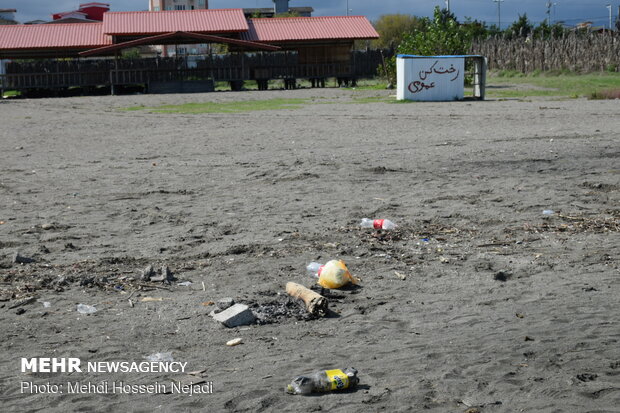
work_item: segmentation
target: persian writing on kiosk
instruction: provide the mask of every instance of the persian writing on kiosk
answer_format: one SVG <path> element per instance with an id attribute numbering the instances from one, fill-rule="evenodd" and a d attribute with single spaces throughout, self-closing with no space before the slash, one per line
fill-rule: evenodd
<path id="1" fill-rule="evenodd" d="M 452 79 L 449 80 L 452 82 L 458 78 L 460 74 L 460 70 L 456 69 L 452 63 L 450 66 L 450 68 L 446 69 L 442 66 L 435 68 L 439 61 L 437 59 L 431 66 L 428 70 L 420 70 L 419 75 L 420 80 L 411 82 L 408 86 L 409 91 L 412 93 L 416 93 L 420 92 L 424 90 L 430 89 L 435 87 L 435 81 L 428 84 L 424 83 L 429 75 L 434 73 L 440 75 L 456 73 Z"/>

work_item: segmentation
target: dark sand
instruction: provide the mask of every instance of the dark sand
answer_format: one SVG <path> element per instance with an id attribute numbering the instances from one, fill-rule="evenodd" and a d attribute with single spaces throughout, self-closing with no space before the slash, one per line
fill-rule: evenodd
<path id="1" fill-rule="evenodd" d="M 0 406 L 2 411 L 254 411 L 413 412 L 619 412 L 620 400 L 620 116 L 618 101 L 552 100 L 405 104 L 353 103 L 352 97 L 385 96 L 390 92 L 329 89 L 157 96 L 96 97 L 0 101 L 0 279 Z M 139 361 L 156 352 L 171 352 L 175 361 L 187 362 L 187 371 L 204 370 L 203 379 L 213 383 L 213 394 L 21 394 L 20 383 L 115 382 L 146 384 L 184 380 L 185 375 L 154 373 L 21 373 L 21 357 L 78 357 L 83 361 Z M 307 262 L 343 258 L 352 273 L 362 279 L 361 288 L 331 292 L 331 317 L 311 321 L 284 316 L 270 324 L 226 329 L 207 316 L 214 307 L 201 304 L 228 296 L 250 304 L 282 303 L 286 281 L 312 285 L 304 269 Z M 317 98 L 303 108 L 236 114 L 160 114 L 118 111 L 120 107 L 188 102 L 269 99 L 279 97 Z M 311 397 L 286 395 L 283 387 L 297 374 L 349 366 L 359 369 L 360 384 L 356 390 Z M 147 283 L 141 287 L 133 280 L 147 264 L 169 266 L 179 282 L 192 281 L 190 286 Z M 357 228 L 362 217 L 391 219 L 400 225 L 398 232 L 383 233 Z M 99 312 L 88 316 L 76 313 L 76 303 L 96 305 Z M 15 250 L 36 261 L 27 265 L 10 262 Z M 26 296 L 40 300 L 15 308 L 9 308 Z M 241 336 L 243 345 L 228 348 L 226 341 Z M 161 297 L 164 301 L 140 302 L 144 297 Z"/>

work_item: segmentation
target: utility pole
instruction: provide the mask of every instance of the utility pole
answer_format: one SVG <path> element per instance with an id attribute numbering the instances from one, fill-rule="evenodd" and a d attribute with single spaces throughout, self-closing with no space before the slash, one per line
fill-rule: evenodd
<path id="1" fill-rule="evenodd" d="M 606 5 L 606 6 L 609 11 L 609 30 L 612 31 L 612 5 L 610 4 Z"/>
<path id="2" fill-rule="evenodd" d="M 550 20 L 551 12 L 552 3 L 551 1 L 547 1 L 546 5 L 547 9 L 547 13 L 546 11 L 547 17 L 547 25 L 550 26 L 551 24 L 551 18 Z"/>
<path id="3" fill-rule="evenodd" d="M 446 8 L 449 13 L 450 11 L 450 0 L 445 0 Z"/>
<path id="4" fill-rule="evenodd" d="M 500 4 L 505 0 L 491 0 L 496 3 L 497 3 L 498 11 L 498 27 L 501 32 L 501 9 Z"/>

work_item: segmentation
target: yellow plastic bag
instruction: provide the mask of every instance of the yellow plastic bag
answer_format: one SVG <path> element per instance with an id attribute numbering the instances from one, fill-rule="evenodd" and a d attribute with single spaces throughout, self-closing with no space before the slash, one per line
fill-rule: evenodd
<path id="1" fill-rule="evenodd" d="M 331 260 L 319 269 L 319 278 L 317 283 L 323 287 L 333 289 L 342 287 L 350 283 L 355 284 L 359 284 L 359 279 L 351 275 L 343 260 Z"/>

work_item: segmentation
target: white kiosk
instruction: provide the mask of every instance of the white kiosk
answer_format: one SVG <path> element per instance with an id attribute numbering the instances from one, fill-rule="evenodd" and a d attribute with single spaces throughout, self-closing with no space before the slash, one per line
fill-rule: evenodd
<path id="1" fill-rule="evenodd" d="M 484 100 L 487 62 L 485 57 L 476 55 L 436 56 L 398 55 L 396 60 L 397 70 L 397 100 L 426 101 L 448 101 L 464 99 L 466 61 L 473 60 L 473 76 L 474 98 Z"/>

